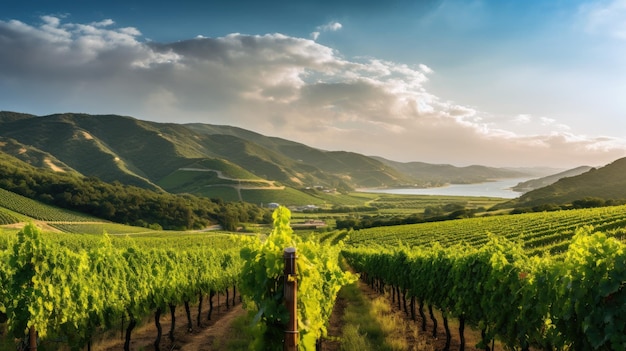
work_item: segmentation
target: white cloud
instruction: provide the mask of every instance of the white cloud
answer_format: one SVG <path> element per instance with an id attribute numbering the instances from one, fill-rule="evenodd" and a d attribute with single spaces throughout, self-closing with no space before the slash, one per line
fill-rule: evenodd
<path id="1" fill-rule="evenodd" d="M 334 21 L 319 27 L 320 30 L 325 31 L 336 31 L 342 28 L 342 24 L 338 22 Z"/>
<path id="2" fill-rule="evenodd" d="M 316 30 L 310 35 L 313 40 L 317 40 L 323 31 L 324 32 L 332 32 L 340 30 L 343 27 L 341 23 L 334 21 L 329 22 L 329 23 L 316 27 Z"/>
<path id="3" fill-rule="evenodd" d="M 92 26 L 99 27 L 105 27 L 113 25 L 115 22 L 111 19 L 107 19 L 100 21 L 91 23 Z"/>
<path id="4" fill-rule="evenodd" d="M 419 64 L 419 67 L 421 71 L 427 74 L 430 74 L 435 72 L 428 66 L 424 64 Z"/>
<path id="5" fill-rule="evenodd" d="M 24 106 L 32 106 L 34 95 L 42 110 L 41 114 L 70 111 L 132 115 L 142 119 L 173 122 L 201 122 L 233 125 L 327 149 L 348 150 L 405 161 L 415 160 L 438 163 L 506 165 L 537 165 L 570 166 L 610 161 L 624 155 L 626 143 L 623 139 L 589 137 L 568 132 L 555 118 L 525 115 L 498 117 L 489 115 L 472 106 L 465 106 L 440 98 L 429 91 L 427 84 L 432 69 L 423 64 L 413 66 L 372 58 L 345 58 L 335 50 L 311 40 L 278 34 L 252 35 L 233 34 L 217 38 L 202 37 L 171 43 L 144 42 L 136 28 L 116 28 L 111 20 L 88 24 L 65 23 L 59 18 L 47 17 L 39 27 L 16 21 L 0 22 L 0 102 L 7 106 L 21 100 Z"/>

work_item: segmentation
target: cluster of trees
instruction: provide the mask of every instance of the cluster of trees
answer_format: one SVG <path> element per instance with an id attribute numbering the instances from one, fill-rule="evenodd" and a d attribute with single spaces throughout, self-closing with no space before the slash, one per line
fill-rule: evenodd
<path id="1" fill-rule="evenodd" d="M 426 207 L 424 213 L 418 213 L 405 216 L 374 216 L 366 215 L 358 217 L 351 216 L 351 217 L 336 220 L 336 229 L 362 229 L 375 227 L 400 225 L 449 220 L 474 217 L 477 212 L 484 211 L 484 208 L 474 209 L 468 209 L 461 205 L 457 204 L 450 204 L 442 206 L 430 206 Z"/>
<path id="2" fill-rule="evenodd" d="M 241 222 L 266 223 L 272 221 L 269 211 L 252 204 L 242 202 L 227 203 L 219 199 L 208 199 L 187 194 L 181 195 L 153 191 L 137 187 L 124 185 L 118 182 L 106 183 L 94 177 L 81 177 L 57 173 L 12 162 L 4 163 L 0 170 L 0 188 L 52 205 L 88 214 L 119 223 L 167 229 L 199 229 L 217 223 L 227 230 L 235 230 Z"/>
<path id="3" fill-rule="evenodd" d="M 540 212 L 576 209 L 591 208 L 611 206 L 617 206 L 626 204 L 626 200 L 605 199 L 594 197 L 585 197 L 585 198 L 573 201 L 571 204 L 563 204 L 559 205 L 553 203 L 543 204 L 531 207 L 518 207 L 511 211 L 511 214 L 516 214 L 532 212 Z"/>

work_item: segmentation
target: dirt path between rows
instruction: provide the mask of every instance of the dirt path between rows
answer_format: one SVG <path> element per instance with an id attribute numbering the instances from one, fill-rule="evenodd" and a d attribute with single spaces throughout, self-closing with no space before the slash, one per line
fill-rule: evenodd
<path id="1" fill-rule="evenodd" d="M 182 351 L 206 351 L 221 350 L 221 344 L 225 341 L 224 338 L 228 338 L 235 333 L 233 325 L 234 320 L 246 314 L 246 312 L 239 304 L 219 319 L 219 322 L 197 334 L 191 336 L 186 344 L 179 349 Z"/>
<path id="2" fill-rule="evenodd" d="M 414 321 L 409 313 L 405 312 L 403 308 L 398 307 L 397 300 L 392 303 L 391 295 L 387 292 L 385 296 L 392 307 L 392 312 L 399 319 L 405 321 L 403 334 L 406 339 L 406 344 L 411 346 L 408 350 L 443 350 L 446 343 L 446 338 L 445 331 L 442 325 L 443 321 L 440 313 L 435 312 L 435 316 L 438 320 L 437 337 L 432 337 L 433 324 L 428 315 L 428 311 L 425 311 L 427 318 L 426 325 L 428 326 L 426 331 L 417 330 L 423 321 L 417 312 L 417 305 Z M 351 302 L 338 296 L 332 314 L 328 330 L 328 334 L 329 338 L 322 341 L 321 351 L 337 351 L 341 349 L 340 339 L 343 326 L 343 317 L 346 308 Z M 465 351 L 477 351 L 478 349 L 474 346 L 480 339 L 480 333 L 466 326 L 465 331 L 466 344 Z M 451 338 L 450 350 L 459 350 L 460 345 L 459 341 L 458 322 L 450 320 Z M 359 280 L 357 283 L 360 291 L 365 297 L 371 301 L 382 296 L 364 282 Z"/>
<path id="3" fill-rule="evenodd" d="M 200 326 L 197 325 L 197 306 L 191 306 L 191 313 L 193 325 L 192 330 L 188 329 L 186 312 L 183 306 L 176 307 L 175 339 L 173 343 L 168 338 L 171 325 L 171 319 L 169 311 L 163 313 L 160 320 L 162 331 L 160 346 L 161 351 L 179 350 L 190 351 L 207 351 L 220 350 L 219 345 L 215 346 L 218 339 L 232 335 L 232 322 L 240 316 L 244 316 L 246 312 L 243 308 L 238 295 L 234 298 L 236 305 L 232 306 L 232 296 L 230 296 L 230 306 L 227 310 L 224 295 L 220 295 L 219 306 L 217 302 L 217 295 L 213 299 L 214 305 L 210 320 L 207 319 L 209 308 L 208 298 L 204 300 Z M 131 351 L 155 351 L 154 343 L 156 339 L 157 333 L 153 314 L 150 318 L 143 321 L 142 325 L 133 329 L 131 340 Z M 123 350 L 124 342 L 122 331 L 118 328 L 117 332 L 92 346 L 92 351 L 116 351 Z"/>
<path id="4" fill-rule="evenodd" d="M 185 309 L 181 306 L 176 309 L 176 325 L 175 340 L 173 344 L 168 338 L 171 323 L 169 311 L 161 316 L 161 322 L 163 333 L 160 345 L 160 350 L 203 351 L 215 351 L 224 349 L 224 344 L 229 340 L 236 339 L 238 331 L 234 327 L 233 322 L 246 314 L 238 295 L 235 299 L 236 305 L 226 308 L 225 296 L 221 294 L 219 308 L 217 304 L 217 297 L 213 297 L 214 307 L 211 320 L 207 320 L 208 310 L 208 302 L 205 298 L 201 317 L 202 321 L 200 326 L 196 326 L 197 306 L 192 306 L 191 311 L 193 326 L 192 331 L 188 330 Z M 343 316 L 350 301 L 339 296 L 336 301 L 330 321 L 328 331 L 328 338 L 321 341 L 321 351 L 338 351 L 341 347 L 340 341 L 343 325 Z M 436 339 L 432 337 L 432 323 L 427 316 L 428 331 L 417 334 L 408 330 L 404 334 L 412 350 L 442 350 L 445 343 L 445 335 L 440 314 L 438 317 L 438 331 Z M 131 339 L 131 351 L 155 351 L 154 342 L 157 334 L 153 315 L 139 327 L 134 330 Z M 116 351 L 123 350 L 124 341 L 119 327 L 115 336 L 112 335 L 91 348 L 95 351 Z M 470 351 L 478 350 L 473 345 L 479 340 L 480 334 L 468 327 L 465 332 L 467 341 L 465 350 Z M 400 318 L 406 319 L 407 323 L 416 326 L 421 324 L 421 319 L 416 312 L 416 322 L 402 309 L 398 309 L 397 302 L 393 304 L 393 312 Z M 364 296 L 371 300 L 377 299 L 381 295 L 359 280 L 359 288 Z M 450 351 L 459 349 L 457 324 L 451 320 L 452 338 Z M 385 295 L 391 304 L 390 294 Z M 232 295 L 229 301 L 232 303 Z"/>

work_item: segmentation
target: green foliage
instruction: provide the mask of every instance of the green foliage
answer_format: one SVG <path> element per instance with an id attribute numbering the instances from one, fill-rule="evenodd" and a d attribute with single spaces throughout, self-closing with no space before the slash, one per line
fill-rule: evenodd
<path id="1" fill-rule="evenodd" d="M 100 221 L 98 218 L 84 214 L 63 209 L 45 204 L 17 194 L 0 188 L 0 206 L 4 207 L 15 212 L 28 216 L 34 219 L 50 221 L 64 221 L 73 222 Z"/>
<path id="2" fill-rule="evenodd" d="M 161 238 L 142 238 L 137 240 L 112 238 L 107 235 L 72 235 L 44 236 L 34 224 L 29 224 L 17 234 L 0 242 L 0 312 L 6 312 L 7 324 L 15 337 L 24 338 L 32 325 L 41 339 L 45 340 L 51 336 L 63 338 L 72 350 L 80 350 L 99 330 L 110 328 L 123 316 L 140 319 L 157 308 L 170 304 L 180 304 L 185 301 L 195 302 L 199 295 L 208 295 L 210 291 L 220 291 L 235 284 L 241 267 L 238 254 L 239 246 L 235 241 L 215 235 L 209 236 L 202 235 Z"/>
<path id="3" fill-rule="evenodd" d="M 357 277 L 347 272 L 343 272 L 338 265 L 338 256 L 341 245 L 335 246 L 322 245 L 312 240 L 304 241 L 294 235 L 290 225 L 290 211 L 284 207 L 280 207 L 273 212 L 274 226 L 272 232 L 263 243 L 257 239 L 241 250 L 241 256 L 244 261 L 240 284 L 240 291 L 245 297 L 246 306 L 256 315 L 253 321 L 256 334 L 254 349 L 260 350 L 277 349 L 281 347 L 286 323 L 288 319 L 287 312 L 283 301 L 284 279 L 283 275 L 284 265 L 283 251 L 288 247 L 295 247 L 297 251 L 298 311 L 299 345 L 301 350 L 315 350 L 315 342 L 325 334 L 327 325 L 337 293 L 342 286 L 354 281 Z"/>
<path id="4" fill-rule="evenodd" d="M 479 248 L 488 242 L 487 232 L 502 237 L 514 242 L 521 242 L 527 254 L 532 255 L 558 255 L 565 252 L 577 228 L 587 225 L 594 226 L 597 230 L 604 231 L 607 235 L 623 237 L 626 224 L 626 206 L 611 207 L 511 215 L 489 216 L 447 221 L 388 227 L 373 228 L 354 231 L 346 244 L 358 246 L 367 246 L 373 244 L 396 245 L 399 240 L 410 246 L 429 246 L 436 241 L 445 247 L 463 243 Z"/>
<path id="5" fill-rule="evenodd" d="M 20 219 L 11 212 L 14 212 L 3 208 L 0 208 L 0 225 L 3 225 L 16 223 L 20 222 Z"/>
<path id="6" fill-rule="evenodd" d="M 480 342 L 483 346 L 496 336 L 510 349 L 534 347 L 542 349 L 607 350 L 625 350 L 626 343 L 626 245 L 590 228 L 578 230 L 563 259 L 528 257 L 521 247 L 497 236 L 490 235 L 488 243 L 479 248 L 464 246 L 444 248 L 436 244 L 429 248 L 395 249 L 376 247 L 344 250 L 344 255 L 356 270 L 365 274 L 370 281 L 376 280 L 407 290 L 409 295 L 434 306 L 453 317 L 464 317 L 467 321 L 485 332 L 485 339 Z"/>
<path id="7" fill-rule="evenodd" d="M 626 348 L 626 248 L 624 244 L 599 232 L 593 233 L 590 227 L 579 229 L 573 240 L 558 273 L 553 276 L 556 280 L 552 319 L 557 330 L 561 331 L 555 345 L 560 348 L 571 345 L 584 350 L 622 350 Z"/>
<path id="8" fill-rule="evenodd" d="M 94 221 L 93 216 L 120 223 L 148 227 L 155 224 L 167 229 L 198 229 L 217 222 L 225 227 L 227 223 L 235 223 L 234 227 L 240 222 L 261 222 L 266 211 L 257 206 L 241 202 L 231 203 L 188 195 L 176 195 L 123 185 L 118 182 L 111 184 L 105 183 L 94 177 L 86 178 L 36 169 L 0 153 L 0 159 L 6 159 L 7 163 L 0 167 L 0 204 L 14 211 L 23 213 L 36 219 L 58 221 Z M 56 207 L 72 210 L 74 214 L 68 218 L 70 212 L 61 210 Z M 33 199 L 45 203 L 45 205 L 32 201 Z"/>

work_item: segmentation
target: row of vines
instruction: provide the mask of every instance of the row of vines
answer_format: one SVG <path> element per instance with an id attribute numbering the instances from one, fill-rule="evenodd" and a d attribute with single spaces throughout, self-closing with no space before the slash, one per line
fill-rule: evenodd
<path id="1" fill-rule="evenodd" d="M 46 239 L 35 225 L 30 224 L 17 234 L 16 238 L 4 251 L 0 251 L 0 311 L 6 315 L 7 326 L 16 339 L 24 339 L 28 337 L 44 340 L 49 337 L 64 339 L 71 349 L 76 350 L 88 345 L 97 332 L 113 327 L 123 318 L 128 321 L 125 349 L 129 349 L 131 334 L 138 320 L 154 312 L 158 315 L 168 307 L 173 314 L 176 306 L 198 302 L 205 296 L 224 290 L 236 283 L 241 264 L 237 252 L 214 250 L 174 250 L 162 248 L 142 248 L 131 244 L 124 248 L 114 247 L 109 236 L 103 236 L 98 245 L 87 249 L 75 250 Z"/>
<path id="2" fill-rule="evenodd" d="M 255 340 L 251 348 L 255 350 L 283 350 L 283 336 L 289 316 L 283 301 L 284 295 L 285 279 L 283 275 L 284 261 L 283 256 L 284 248 L 291 247 L 296 248 L 298 291 L 297 305 L 298 335 L 298 350 L 317 351 L 318 343 L 327 333 L 327 327 L 337 294 L 341 287 L 357 280 L 356 275 L 343 271 L 339 266 L 339 257 L 342 245 L 322 245 L 313 240 L 303 240 L 294 234 L 290 224 L 290 211 L 284 207 L 280 207 L 273 213 L 274 225 L 273 230 L 266 240 L 255 242 L 242 250 L 241 255 L 244 261 L 240 289 L 245 298 L 244 302 L 253 315 Z"/>
<path id="3" fill-rule="evenodd" d="M 175 307 L 185 305 L 188 322 L 191 329 L 190 305 L 198 305 L 197 323 L 200 324 L 203 297 L 209 296 L 210 303 L 214 294 L 235 286 L 239 289 L 245 306 L 250 310 L 256 338 L 256 350 L 280 349 L 287 320 L 286 310 L 283 304 L 284 285 L 282 251 L 287 247 L 295 247 L 298 251 L 297 276 L 300 294 L 298 301 L 299 345 L 301 350 L 314 350 L 318 341 L 324 336 L 337 293 L 341 286 L 356 280 L 356 276 L 342 271 L 337 264 L 341 246 L 323 246 L 313 240 L 304 241 L 293 235 L 289 225 L 290 211 L 281 207 L 274 214 L 274 229 L 268 238 L 215 235 L 185 235 L 136 239 L 74 234 L 44 235 L 34 224 L 28 224 L 14 237 L 2 236 L 0 242 L 0 313 L 16 340 L 47 339 L 63 340 L 73 351 L 88 347 L 97 334 L 118 326 L 121 320 L 128 321 L 124 350 L 130 350 L 131 333 L 139 320 L 153 315 L 158 332 L 154 345 L 158 351 L 161 338 L 160 315 L 169 310 L 174 321 Z M 172 323 L 169 340 L 174 340 Z"/>
<path id="4" fill-rule="evenodd" d="M 487 244 L 479 248 L 465 245 L 445 248 L 437 244 L 427 248 L 404 248 L 374 247 L 345 249 L 343 253 L 353 267 L 374 287 L 390 286 L 400 296 L 410 299 L 412 308 L 417 303 L 420 314 L 424 315 L 424 306 L 435 307 L 443 312 L 446 330 L 448 317 L 458 318 L 462 329 L 466 322 L 480 329 L 483 339 L 479 346 L 488 350 L 491 341 L 496 337 L 509 348 L 527 350 L 534 348 L 549 350 L 626 350 L 626 246 L 618 240 L 588 227 L 578 230 L 565 253 L 560 258 L 528 256 L 522 247 L 501 237 L 490 235 Z M 464 345 L 463 334 L 460 345 Z"/>
<path id="5" fill-rule="evenodd" d="M 366 246 L 373 242 L 384 245 L 395 245 L 400 241 L 405 244 L 417 247 L 428 245 L 435 241 L 444 246 L 452 246 L 462 243 L 479 248 L 487 243 L 487 232 L 506 238 L 511 241 L 521 242 L 526 253 L 531 256 L 547 253 L 554 256 L 564 254 L 577 228 L 590 225 L 608 235 L 623 240 L 626 236 L 626 206 L 607 207 L 512 215 L 491 216 L 389 227 L 382 227 L 358 230 L 351 233 L 347 244 L 354 246 Z"/>
<path id="6" fill-rule="evenodd" d="M 0 188 L 0 204 L 8 209 L 33 218 L 38 220 L 51 221 L 70 221 L 74 222 L 95 221 L 93 220 L 100 221 L 100 219 L 82 213 L 70 211 L 42 203 L 34 200 Z"/>

